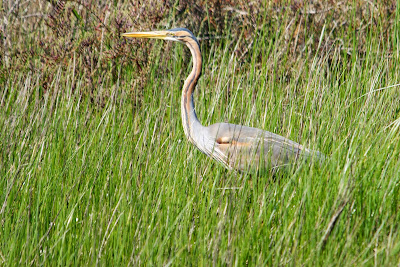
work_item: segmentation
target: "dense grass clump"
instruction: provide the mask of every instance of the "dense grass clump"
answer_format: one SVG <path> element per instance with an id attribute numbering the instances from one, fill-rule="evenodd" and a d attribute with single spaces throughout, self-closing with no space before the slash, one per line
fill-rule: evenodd
<path id="1" fill-rule="evenodd" d="M 141 4 L 115 1 L 94 6 L 87 1 L 54 1 L 49 4 L 39 1 L 26 8 L 11 6 L 6 3 L 1 13 L 11 24 L 3 25 L 0 35 L 10 37 L 1 44 L 0 106 L 0 265 L 211 265 L 397 265 L 400 257 L 400 137 L 399 6 L 389 1 L 376 4 L 355 1 L 351 4 L 329 1 L 308 6 L 301 1 L 275 3 L 202 1 L 196 5 L 188 1 Z M 146 30 L 171 28 L 177 26 L 185 26 L 200 34 L 203 53 L 203 73 L 196 90 L 195 101 L 199 119 L 206 125 L 224 121 L 256 127 L 277 133 L 324 153 L 327 157 L 323 165 L 299 164 L 274 176 L 239 173 L 227 170 L 198 151 L 185 138 L 180 119 L 180 88 L 191 67 L 190 56 L 183 45 L 151 40 L 128 41 L 119 38 L 119 33 L 128 30 Z"/>

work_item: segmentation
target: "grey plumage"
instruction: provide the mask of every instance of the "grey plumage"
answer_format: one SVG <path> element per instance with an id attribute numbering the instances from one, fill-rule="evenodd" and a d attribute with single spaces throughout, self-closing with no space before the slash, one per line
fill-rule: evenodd
<path id="1" fill-rule="evenodd" d="M 226 123 L 217 123 L 206 127 L 202 125 L 198 119 L 194 108 L 193 93 L 199 77 L 200 77 L 202 65 L 202 60 L 199 43 L 191 31 L 184 28 L 171 29 L 173 30 L 149 32 L 135 32 L 122 34 L 126 37 L 141 38 L 154 38 L 180 42 L 185 44 L 191 51 L 193 62 L 193 67 L 183 86 L 182 93 L 181 108 L 182 122 L 185 134 L 189 141 L 199 148 L 202 152 L 220 162 L 230 169 L 234 169 L 246 171 L 251 170 L 274 168 L 287 165 L 293 163 L 299 159 L 303 160 L 306 159 L 316 158 L 320 161 L 323 161 L 324 157 L 322 153 L 310 150 L 295 142 L 273 133 L 259 129 L 250 127 Z"/>

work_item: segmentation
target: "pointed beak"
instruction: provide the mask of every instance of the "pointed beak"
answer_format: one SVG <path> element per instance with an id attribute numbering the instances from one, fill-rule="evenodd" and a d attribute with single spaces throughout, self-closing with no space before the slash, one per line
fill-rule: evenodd
<path id="1" fill-rule="evenodd" d="M 155 31 L 151 32 L 137 32 L 123 33 L 122 36 L 130 38 L 144 38 L 161 39 L 165 39 L 168 37 L 166 31 Z"/>

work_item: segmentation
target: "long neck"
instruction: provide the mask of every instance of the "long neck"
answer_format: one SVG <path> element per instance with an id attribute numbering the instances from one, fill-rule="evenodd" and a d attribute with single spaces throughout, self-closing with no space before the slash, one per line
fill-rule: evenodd
<path id="1" fill-rule="evenodd" d="M 196 143 L 195 137 L 194 133 L 202 127 L 200 122 L 197 117 L 194 106 L 193 97 L 193 93 L 199 77 L 201 73 L 202 61 L 199 44 L 195 40 L 191 39 L 185 43 L 190 50 L 192 55 L 193 64 L 193 68 L 186 80 L 183 87 L 181 105 L 181 109 L 182 121 L 185 134 L 191 143 Z"/>

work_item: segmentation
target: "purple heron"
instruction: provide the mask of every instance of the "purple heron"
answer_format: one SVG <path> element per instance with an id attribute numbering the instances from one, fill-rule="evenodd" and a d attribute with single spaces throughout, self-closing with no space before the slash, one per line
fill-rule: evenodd
<path id="1" fill-rule="evenodd" d="M 255 128 L 227 123 L 217 123 L 206 127 L 201 124 L 196 114 L 193 99 L 193 93 L 201 73 L 202 65 L 202 58 L 200 48 L 198 41 L 192 32 L 184 28 L 177 28 L 161 31 L 124 33 L 122 36 L 132 38 L 149 38 L 160 39 L 184 43 L 190 50 L 193 60 L 193 67 L 191 72 L 185 81 L 183 86 L 181 102 L 181 112 L 183 128 L 186 136 L 190 142 L 194 144 L 202 152 L 220 162 L 229 169 L 233 169 L 245 171 L 249 170 L 270 169 L 290 164 L 301 158 L 306 159 L 314 157 L 320 160 L 324 158 L 323 154 L 317 151 L 310 150 L 297 143 L 286 138 L 270 132 Z"/>

